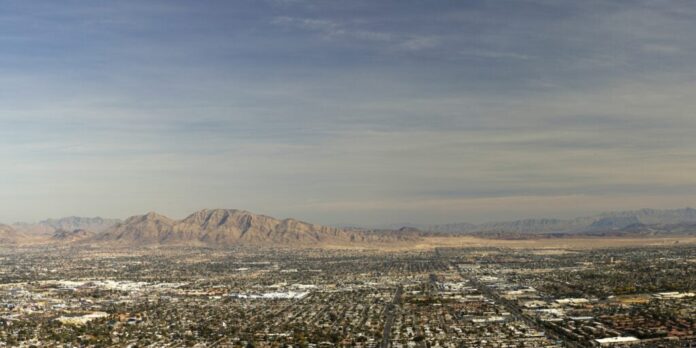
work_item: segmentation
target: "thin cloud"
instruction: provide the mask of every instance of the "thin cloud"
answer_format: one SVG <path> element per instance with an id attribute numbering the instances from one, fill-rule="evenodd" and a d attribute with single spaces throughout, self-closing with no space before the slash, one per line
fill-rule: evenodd
<path id="1" fill-rule="evenodd" d="M 695 205 L 696 164 L 696 90 L 692 85 L 696 4 L 680 1 L 641 1 L 630 3 L 536 1 L 427 4 L 401 1 L 305 2 L 279 1 L 264 2 L 218 2 L 209 6 L 183 2 L 92 4 L 9 3 L 0 16 L 0 88 L 0 157 L 4 165 L 0 175 L 0 221 L 31 220 L 64 215 L 100 215 L 121 217 L 153 209 L 178 217 L 205 205 L 239 208 L 327 223 L 334 221 L 377 224 L 395 217 L 431 222 L 470 221 L 532 216 L 579 215 L 578 211 Z"/>
<path id="2" fill-rule="evenodd" d="M 403 40 L 398 46 L 407 50 L 413 51 L 417 51 L 427 49 L 431 49 L 440 45 L 442 39 L 435 37 L 426 37 L 420 36 L 418 37 L 414 37 Z"/>
<path id="3" fill-rule="evenodd" d="M 370 31 L 350 28 L 344 24 L 334 21 L 323 19 L 300 18 L 286 17 L 276 17 L 271 22 L 272 24 L 303 29 L 317 32 L 327 39 L 333 39 L 348 38 L 366 41 L 379 42 L 387 42 L 392 40 L 392 35 L 384 32 Z"/>
<path id="4" fill-rule="evenodd" d="M 465 51 L 461 52 L 462 55 L 467 56 L 474 56 L 483 58 L 500 59 L 511 59 L 528 60 L 533 58 L 528 55 L 515 52 L 497 51 L 478 49 L 470 51 Z"/>

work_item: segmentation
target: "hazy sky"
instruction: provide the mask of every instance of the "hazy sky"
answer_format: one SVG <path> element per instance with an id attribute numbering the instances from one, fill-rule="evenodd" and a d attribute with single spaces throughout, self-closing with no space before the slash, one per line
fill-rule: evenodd
<path id="1" fill-rule="evenodd" d="M 36 220 L 67 215 L 122 217 L 154 210 L 176 218 L 201 208 L 237 208 L 330 224 L 473 222 L 534 216 L 573 216 L 607 210 L 696 206 L 696 1 L 569 1 L 547 0 L 511 1 L 359 1 L 246 0 L 238 1 L 0 1 L 0 221 Z"/>

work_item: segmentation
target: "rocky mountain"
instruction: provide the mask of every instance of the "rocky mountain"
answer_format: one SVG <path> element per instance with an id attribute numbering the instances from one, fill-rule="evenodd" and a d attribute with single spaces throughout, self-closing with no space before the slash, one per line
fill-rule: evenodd
<path id="1" fill-rule="evenodd" d="M 55 241 L 62 242 L 73 242 L 82 240 L 93 237 L 97 234 L 95 232 L 79 229 L 74 230 L 70 231 L 60 229 L 60 230 L 55 231 L 51 238 Z"/>
<path id="2" fill-rule="evenodd" d="M 470 234 L 480 236 L 499 236 L 506 235 L 515 236 L 527 234 L 550 233 L 567 233 L 574 234 L 588 232 L 603 232 L 622 229 L 635 224 L 652 225 L 669 225 L 696 222 L 696 209 L 690 208 L 665 210 L 647 209 L 631 211 L 602 213 L 598 215 L 571 219 L 527 219 L 503 222 L 493 222 L 476 225 L 465 223 L 430 226 L 427 230 L 435 232 L 454 234 Z"/>
<path id="3" fill-rule="evenodd" d="M 20 234 L 12 227 L 7 225 L 1 224 L 0 225 L 0 245 L 5 244 L 15 244 L 20 237 Z"/>
<path id="4" fill-rule="evenodd" d="M 47 219 L 35 224 L 29 223 L 17 223 L 13 225 L 15 229 L 29 236 L 43 236 L 50 237 L 57 231 L 61 230 L 66 231 L 83 230 L 95 232 L 101 232 L 115 225 L 121 221 L 117 219 L 109 219 L 98 217 L 80 217 L 73 216 L 56 219 Z"/>
<path id="5" fill-rule="evenodd" d="M 129 244 L 167 244 L 222 245 L 250 244 L 263 245 L 312 245 L 381 242 L 392 242 L 404 240 L 414 240 L 418 238 L 412 234 L 382 233 L 360 230 L 342 229 L 318 225 L 291 219 L 278 219 L 241 210 L 217 209 L 206 209 L 194 213 L 182 220 L 175 220 L 156 213 L 151 213 L 132 217 L 95 236 L 92 240 L 102 242 L 115 242 Z"/>
<path id="6" fill-rule="evenodd" d="M 175 221 L 165 216 L 152 212 L 143 215 L 131 217 L 107 230 L 97 235 L 94 239 L 99 240 L 128 241 L 146 243 L 155 243 L 167 240 L 172 232 Z"/>

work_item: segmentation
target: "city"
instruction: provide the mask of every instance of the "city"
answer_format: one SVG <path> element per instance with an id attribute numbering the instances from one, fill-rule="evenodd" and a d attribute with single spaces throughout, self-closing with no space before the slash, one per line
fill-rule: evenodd
<path id="1" fill-rule="evenodd" d="M 154 248 L 137 251 L 63 248 L 58 250 L 37 248 L 2 249 L 0 277 L 0 346 L 5 347 L 385 347 L 688 347 L 696 342 L 696 245 L 677 245 L 666 247 L 614 248 L 581 250 L 477 248 L 438 248 L 429 251 L 388 253 L 375 250 L 265 249 Z"/>
<path id="2" fill-rule="evenodd" d="M 0 0 L 0 348 L 696 348 L 696 0 L 681 0 Z"/>

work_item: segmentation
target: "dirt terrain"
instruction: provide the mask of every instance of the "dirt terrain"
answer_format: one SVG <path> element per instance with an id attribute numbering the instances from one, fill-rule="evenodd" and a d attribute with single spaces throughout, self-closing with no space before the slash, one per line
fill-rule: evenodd
<path id="1" fill-rule="evenodd" d="M 456 237 L 427 237 L 415 243 L 378 243 L 367 245 L 326 245 L 325 247 L 331 249 L 378 249 L 386 251 L 425 250 L 441 247 L 452 248 L 475 247 L 496 247 L 518 249 L 537 249 L 562 250 L 625 247 L 652 246 L 668 246 L 678 244 L 696 244 L 696 237 L 692 236 L 681 237 L 677 236 L 648 238 L 609 238 L 605 237 L 587 238 L 540 239 L 514 240 L 489 239 L 466 236 Z"/>

